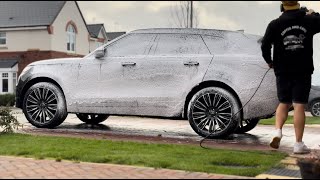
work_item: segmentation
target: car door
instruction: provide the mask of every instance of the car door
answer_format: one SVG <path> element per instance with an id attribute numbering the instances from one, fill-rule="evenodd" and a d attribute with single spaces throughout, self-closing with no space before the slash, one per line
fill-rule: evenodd
<path id="1" fill-rule="evenodd" d="M 137 110 L 138 102 L 137 104 L 137 99 L 141 86 L 133 81 L 131 76 L 131 72 L 136 70 L 136 68 L 141 66 L 141 62 L 143 62 L 156 36 L 155 34 L 140 34 L 132 33 L 115 42 L 111 44 L 106 47 L 106 54 L 105 59 L 101 60 L 100 75 L 99 81 L 97 88 L 99 89 L 100 99 L 99 105 L 104 113 L 111 114 L 115 114 L 136 115 L 140 113 Z"/>
<path id="2" fill-rule="evenodd" d="M 89 57 L 79 64 L 79 73 L 77 83 L 77 91 L 76 95 L 78 98 L 78 106 L 79 112 L 86 113 L 117 114 L 125 114 L 132 115 L 136 114 L 137 101 L 135 97 L 135 89 L 137 89 L 133 83 L 128 79 L 126 75 L 142 59 L 144 59 L 155 37 L 155 34 L 146 34 L 141 37 L 134 33 L 125 36 L 105 46 L 106 52 L 105 57 L 97 59 L 92 56 Z"/>
<path id="3" fill-rule="evenodd" d="M 187 93 L 197 84 L 201 82 L 204 75 L 213 57 L 209 52 L 200 35 L 186 34 L 158 34 L 152 45 L 146 58 L 142 58 L 136 61 L 137 65 L 133 68 L 126 71 L 125 75 L 131 83 L 138 87 L 134 90 L 137 100 L 137 110 L 139 115 L 162 116 L 166 117 L 179 116 L 181 113 Z"/>

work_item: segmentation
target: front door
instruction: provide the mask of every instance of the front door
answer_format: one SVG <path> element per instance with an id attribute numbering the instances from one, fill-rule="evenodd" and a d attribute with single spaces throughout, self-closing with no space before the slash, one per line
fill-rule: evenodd
<path id="1" fill-rule="evenodd" d="M 106 56 L 101 62 L 100 72 L 97 89 L 100 91 L 96 92 L 100 98 L 98 103 L 99 107 L 104 113 L 109 114 L 113 114 L 136 115 L 140 113 L 136 110 L 138 106 L 137 99 L 141 87 L 140 85 L 135 83 L 135 82 L 130 75 L 132 71 L 135 71 L 137 67 L 140 67 L 140 63 L 146 59 L 146 55 L 149 51 L 152 44 L 155 39 L 156 35 L 154 34 L 133 34 L 128 35 L 117 41 L 107 46 L 106 49 L 107 51 Z M 140 71 L 138 73 L 144 74 L 146 72 Z"/>

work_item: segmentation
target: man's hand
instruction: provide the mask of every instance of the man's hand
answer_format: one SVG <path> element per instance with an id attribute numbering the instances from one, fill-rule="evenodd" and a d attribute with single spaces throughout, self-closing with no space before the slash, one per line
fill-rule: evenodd
<path id="1" fill-rule="evenodd" d="M 309 9 L 309 11 L 305 13 L 308 15 L 311 15 L 316 12 L 312 9 Z"/>
<path id="2" fill-rule="evenodd" d="M 269 68 L 273 68 L 273 63 L 270 63 L 268 64 Z"/>

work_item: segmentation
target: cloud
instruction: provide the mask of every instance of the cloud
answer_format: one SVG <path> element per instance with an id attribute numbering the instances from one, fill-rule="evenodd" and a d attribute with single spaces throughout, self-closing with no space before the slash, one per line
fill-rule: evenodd
<path id="1" fill-rule="evenodd" d="M 160 11 L 164 8 L 170 8 L 170 7 L 172 4 L 172 2 L 168 1 L 151 1 L 151 2 L 147 4 L 147 8 L 146 8 L 147 10 L 155 13 Z"/>
<path id="2" fill-rule="evenodd" d="M 272 1 L 259 1 L 258 3 L 262 5 L 268 5 L 276 3 L 279 3 L 279 0 L 278 2 Z"/>

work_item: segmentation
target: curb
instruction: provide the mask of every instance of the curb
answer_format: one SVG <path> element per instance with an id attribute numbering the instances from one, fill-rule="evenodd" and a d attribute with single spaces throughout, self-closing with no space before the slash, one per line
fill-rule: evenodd
<path id="1" fill-rule="evenodd" d="M 255 177 L 255 178 L 260 179 L 301 179 L 300 169 L 297 164 L 297 158 L 301 157 L 300 155 L 290 154 L 289 156 L 282 160 L 281 159 L 280 166 L 274 168 L 266 172 Z"/>

